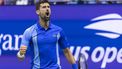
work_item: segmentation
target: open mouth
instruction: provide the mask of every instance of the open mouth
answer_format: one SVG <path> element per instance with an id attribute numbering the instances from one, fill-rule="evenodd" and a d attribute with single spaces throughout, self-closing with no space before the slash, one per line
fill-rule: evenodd
<path id="1" fill-rule="evenodd" d="M 49 16 L 49 12 L 46 12 L 46 15 Z"/>

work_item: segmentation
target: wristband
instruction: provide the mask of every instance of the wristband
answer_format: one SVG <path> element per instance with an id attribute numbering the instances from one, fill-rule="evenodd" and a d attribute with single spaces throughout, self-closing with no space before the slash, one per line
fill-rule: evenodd
<path id="1" fill-rule="evenodd" d="M 75 64 L 72 64 L 72 68 L 74 69 L 78 69 L 76 62 Z"/>
<path id="2" fill-rule="evenodd" d="M 20 55 L 20 50 L 17 54 L 17 57 L 22 58 L 26 57 L 25 56 L 24 54 L 22 55 Z"/>

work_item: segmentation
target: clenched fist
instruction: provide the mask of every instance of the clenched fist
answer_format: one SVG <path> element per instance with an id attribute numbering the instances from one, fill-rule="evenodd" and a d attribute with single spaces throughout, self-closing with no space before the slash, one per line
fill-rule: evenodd
<path id="1" fill-rule="evenodd" d="M 25 55 L 27 48 L 27 46 L 21 46 L 20 49 L 20 55 Z"/>
<path id="2" fill-rule="evenodd" d="M 23 60 L 25 58 L 25 54 L 27 49 L 27 46 L 21 46 L 19 52 L 17 53 L 17 57 L 21 60 Z"/>

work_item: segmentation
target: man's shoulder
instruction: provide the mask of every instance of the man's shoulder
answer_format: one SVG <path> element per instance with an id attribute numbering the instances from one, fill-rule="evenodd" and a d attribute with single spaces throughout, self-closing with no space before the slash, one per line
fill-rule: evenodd
<path id="1" fill-rule="evenodd" d="M 52 27 L 59 30 L 63 30 L 62 29 L 60 26 L 54 24 L 52 24 Z"/>
<path id="2" fill-rule="evenodd" d="M 36 24 L 35 24 L 31 26 L 26 29 L 25 32 L 31 32 L 35 30 L 36 28 Z"/>

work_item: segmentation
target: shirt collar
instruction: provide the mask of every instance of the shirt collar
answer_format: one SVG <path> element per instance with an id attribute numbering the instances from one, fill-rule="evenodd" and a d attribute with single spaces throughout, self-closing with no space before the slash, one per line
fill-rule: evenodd
<path id="1" fill-rule="evenodd" d="M 44 29 L 40 24 L 38 21 L 37 24 L 38 29 L 43 30 Z M 53 28 L 51 23 L 49 23 L 49 28 L 47 29 L 49 29 Z"/>

